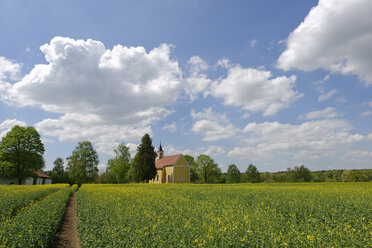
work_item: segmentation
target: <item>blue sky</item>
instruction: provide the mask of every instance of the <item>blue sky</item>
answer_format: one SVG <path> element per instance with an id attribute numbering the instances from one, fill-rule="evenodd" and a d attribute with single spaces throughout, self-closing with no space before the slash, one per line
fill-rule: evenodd
<path id="1" fill-rule="evenodd" d="M 46 149 L 46 170 L 51 169 L 53 161 L 58 157 L 69 157 L 79 141 L 90 140 L 99 153 L 100 169 L 104 170 L 106 162 L 119 141 L 129 145 L 133 154 L 144 133 L 151 134 L 155 148 L 161 141 L 167 155 L 178 153 L 194 155 L 209 154 L 226 171 L 229 164 L 234 163 L 244 172 L 251 162 L 261 171 L 279 171 L 303 163 L 312 170 L 337 169 L 372 168 L 372 127 L 372 31 L 371 22 L 372 4 L 369 0 L 285 1 L 160 1 L 1 1 L 0 8 L 0 132 L 2 137 L 15 124 L 36 127 L 43 139 Z"/>

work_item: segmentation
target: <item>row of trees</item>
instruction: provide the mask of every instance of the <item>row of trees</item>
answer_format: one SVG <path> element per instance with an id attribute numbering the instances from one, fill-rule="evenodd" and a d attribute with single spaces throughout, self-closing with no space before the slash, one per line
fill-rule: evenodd
<path id="1" fill-rule="evenodd" d="M 76 184 L 99 182 L 117 183 L 140 182 L 147 182 L 156 176 L 155 160 L 156 156 L 155 149 L 152 145 L 152 141 L 149 135 L 145 134 L 141 140 L 141 144 L 137 148 L 137 153 L 132 160 L 128 148 L 122 142 L 114 152 L 115 156 L 108 160 L 108 165 L 104 175 L 98 176 L 98 155 L 90 141 L 80 142 L 67 160 L 67 165 L 65 170 L 63 158 L 55 159 L 53 169 L 49 172 L 55 183 L 78 183 Z M 230 164 L 226 173 L 222 173 L 221 169 L 210 156 L 201 154 L 196 158 L 190 155 L 184 156 L 190 165 L 190 178 L 193 183 L 229 183 L 250 182 L 254 183 L 263 182 L 308 182 L 313 181 L 317 182 L 328 181 L 372 181 L 372 170 L 340 170 L 312 172 L 303 165 L 294 167 L 294 169 L 288 168 L 286 172 L 269 173 L 271 172 L 260 173 L 254 165 L 250 164 L 244 173 L 241 173 L 235 164 Z M 18 178 L 20 184 L 26 178 L 34 176 L 33 171 L 44 168 L 43 156 L 45 149 L 38 133 L 33 127 L 14 126 L 2 139 L 0 145 L 0 177 L 11 178 Z"/>
<path id="2" fill-rule="evenodd" d="M 127 183 L 131 181 L 140 182 L 147 182 L 156 176 L 155 162 L 156 154 L 150 137 L 147 133 L 142 139 L 141 143 L 137 148 L 138 151 L 133 160 L 132 160 L 129 152 L 129 148 L 122 143 L 119 144 L 117 149 L 114 149 L 115 156 L 108 160 L 106 171 L 103 175 L 99 176 L 98 173 L 98 166 L 99 162 L 97 153 L 90 141 L 86 141 L 80 142 L 73 152 L 71 156 L 67 158 L 67 166 L 65 171 L 63 165 L 64 163 L 62 158 L 57 158 L 54 162 L 54 167 L 50 173 L 53 178 L 54 182 L 61 183 L 65 182 L 81 184 L 84 183 L 103 182 L 116 183 Z"/>

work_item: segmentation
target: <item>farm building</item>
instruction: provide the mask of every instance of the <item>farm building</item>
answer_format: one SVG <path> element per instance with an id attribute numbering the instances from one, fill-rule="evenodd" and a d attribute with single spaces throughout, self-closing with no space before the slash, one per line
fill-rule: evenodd
<path id="1" fill-rule="evenodd" d="M 173 155 L 169 156 L 163 156 L 164 152 L 162 148 L 161 143 L 157 153 L 157 160 L 155 161 L 155 165 L 157 169 L 157 174 L 154 179 L 149 182 L 151 183 L 155 183 L 159 184 L 164 183 L 190 183 L 190 167 L 188 163 L 182 154 Z"/>
<path id="2" fill-rule="evenodd" d="M 32 173 L 34 173 L 34 177 L 30 177 L 23 180 L 21 184 L 24 185 L 35 185 L 52 184 L 52 178 L 44 172 L 41 170 L 37 170 Z M 0 178 L 0 185 L 10 185 L 15 184 L 13 185 L 18 185 L 19 181 L 18 178 L 9 179 L 5 178 Z"/>

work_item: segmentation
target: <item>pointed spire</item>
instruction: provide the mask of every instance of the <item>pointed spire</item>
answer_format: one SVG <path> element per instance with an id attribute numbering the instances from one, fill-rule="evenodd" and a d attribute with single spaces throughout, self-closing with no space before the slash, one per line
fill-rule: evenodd
<path id="1" fill-rule="evenodd" d="M 157 152 L 157 160 L 161 159 L 163 156 L 164 152 L 161 145 L 161 141 L 160 144 L 159 148 Z"/>
<path id="2" fill-rule="evenodd" d="M 161 142 L 160 140 L 160 145 L 158 150 L 159 152 L 163 152 L 162 145 L 161 147 Z"/>

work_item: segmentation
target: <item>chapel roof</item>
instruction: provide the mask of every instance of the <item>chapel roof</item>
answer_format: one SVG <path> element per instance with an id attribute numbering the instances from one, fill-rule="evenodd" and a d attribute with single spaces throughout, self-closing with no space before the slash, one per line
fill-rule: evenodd
<path id="1" fill-rule="evenodd" d="M 157 169 L 161 169 L 167 166 L 171 166 L 175 164 L 182 155 L 183 154 L 175 154 L 177 155 L 165 156 L 155 162 L 155 165 Z"/>
<path id="2" fill-rule="evenodd" d="M 42 178 L 46 178 L 50 179 L 53 177 L 51 177 L 41 170 L 37 170 L 32 172 L 38 176 L 38 177 Z"/>

